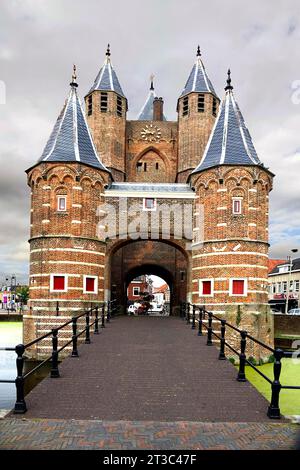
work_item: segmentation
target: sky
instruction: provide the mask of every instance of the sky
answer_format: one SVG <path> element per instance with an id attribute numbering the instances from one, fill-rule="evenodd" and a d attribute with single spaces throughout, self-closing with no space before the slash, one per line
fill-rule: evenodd
<path id="1" fill-rule="evenodd" d="M 24 171 L 38 160 L 41 154 L 68 92 L 73 63 L 77 65 L 80 98 L 84 98 L 103 62 L 107 43 L 111 44 L 112 62 L 129 103 L 128 119 L 134 119 L 142 106 L 148 92 L 150 75 L 154 72 L 156 93 L 164 98 L 166 116 L 172 120 L 176 120 L 176 101 L 184 86 L 195 59 L 196 47 L 200 45 L 206 70 L 219 96 L 223 97 L 227 68 L 231 68 L 235 95 L 253 139 L 260 159 L 276 176 L 270 198 L 270 256 L 285 259 L 292 248 L 300 248 L 300 9 L 298 0 L 282 0 L 241 2 L 240 0 L 184 0 L 109 0 L 0 0 L 0 208 L 1 212 L 0 239 L 0 280 L 15 273 L 19 282 L 25 282 L 28 271 L 29 192 Z"/>

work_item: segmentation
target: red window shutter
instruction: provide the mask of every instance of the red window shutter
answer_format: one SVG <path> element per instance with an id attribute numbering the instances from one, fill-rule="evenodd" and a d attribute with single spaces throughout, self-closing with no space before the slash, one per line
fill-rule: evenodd
<path id="1" fill-rule="evenodd" d="M 211 295 L 211 281 L 202 281 L 202 291 L 203 295 Z"/>
<path id="2" fill-rule="evenodd" d="M 94 292 L 95 290 L 95 278 L 91 278 L 87 277 L 86 280 L 86 291 L 89 292 Z"/>
<path id="3" fill-rule="evenodd" d="M 53 279 L 53 290 L 65 290 L 65 277 L 63 276 L 54 276 Z"/>
<path id="4" fill-rule="evenodd" d="M 244 293 L 244 280 L 233 280 L 232 289 L 232 293 L 238 295 L 238 294 L 243 295 Z"/>

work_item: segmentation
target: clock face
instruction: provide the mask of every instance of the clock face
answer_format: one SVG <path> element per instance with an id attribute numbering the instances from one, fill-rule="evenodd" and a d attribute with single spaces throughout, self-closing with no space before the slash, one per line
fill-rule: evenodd
<path id="1" fill-rule="evenodd" d="M 148 124 L 150 125 L 145 125 L 145 126 L 141 131 L 141 136 L 143 139 L 143 140 L 152 142 L 155 141 L 159 141 L 161 137 L 161 129 L 156 126 L 152 124 Z"/>

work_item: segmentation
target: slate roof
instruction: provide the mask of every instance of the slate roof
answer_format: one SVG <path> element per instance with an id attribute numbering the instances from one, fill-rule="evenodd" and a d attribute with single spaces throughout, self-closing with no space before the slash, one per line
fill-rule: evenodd
<path id="1" fill-rule="evenodd" d="M 105 61 L 98 74 L 97 75 L 93 85 L 89 91 L 88 94 L 95 90 L 104 91 L 113 91 L 125 98 L 126 98 L 119 81 L 115 71 L 112 66 L 110 58 L 110 51 L 108 46 L 108 48 Z"/>
<path id="2" fill-rule="evenodd" d="M 79 162 L 109 172 L 100 159 L 95 148 L 85 116 L 76 90 L 77 84 L 72 82 L 70 91 L 62 110 L 56 122 L 50 137 L 38 162 Z"/>
<path id="3" fill-rule="evenodd" d="M 245 124 L 243 117 L 236 101 L 230 83 L 231 79 L 228 86 L 225 88 L 226 92 L 225 97 L 221 103 L 216 121 L 200 163 L 196 169 L 191 173 L 196 173 L 209 168 L 219 165 L 258 165 L 263 166 L 258 157 L 249 132 Z"/>
<path id="4" fill-rule="evenodd" d="M 180 183 L 137 183 L 133 182 L 133 183 L 128 182 L 124 183 L 115 182 L 110 185 L 106 191 L 122 191 L 127 192 L 125 191 L 148 192 L 160 192 L 167 193 L 165 192 L 174 193 L 180 193 L 185 192 L 189 194 L 194 194 L 194 192 L 188 184 Z"/>
<path id="5" fill-rule="evenodd" d="M 192 92 L 202 93 L 206 92 L 214 94 L 217 98 L 217 95 L 211 82 L 208 76 L 201 58 L 200 50 L 198 46 L 197 57 L 191 72 L 185 85 L 184 89 L 180 95 L 183 96 Z"/>
<path id="6" fill-rule="evenodd" d="M 300 270 L 300 258 L 295 258 L 297 259 L 292 260 L 292 272 Z M 273 269 L 269 274 L 278 274 L 279 272 L 279 267 L 285 265 L 289 265 L 289 261 L 286 261 L 279 264 L 275 267 Z"/>
<path id="7" fill-rule="evenodd" d="M 153 119 L 153 104 L 154 100 L 157 96 L 154 89 L 153 85 L 153 81 L 151 81 L 151 85 L 149 93 L 145 102 L 137 118 L 137 120 L 141 120 L 152 121 Z M 163 120 L 166 121 L 166 118 L 164 114 L 163 116 Z"/>

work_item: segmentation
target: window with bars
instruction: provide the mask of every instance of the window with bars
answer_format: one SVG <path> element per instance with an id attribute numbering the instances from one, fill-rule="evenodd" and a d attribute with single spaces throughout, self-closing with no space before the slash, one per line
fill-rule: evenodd
<path id="1" fill-rule="evenodd" d="M 88 98 L 87 102 L 88 106 L 88 116 L 92 115 L 92 111 L 93 101 L 92 101 L 93 99 L 91 94 Z"/>
<path id="2" fill-rule="evenodd" d="M 108 93 L 106 92 L 101 92 L 100 97 L 100 111 L 104 113 L 105 112 L 107 112 L 108 108 Z"/>
<path id="3" fill-rule="evenodd" d="M 217 100 L 214 96 L 213 98 L 212 107 L 212 112 L 213 116 L 216 116 L 217 114 Z"/>
<path id="4" fill-rule="evenodd" d="M 123 110 L 122 103 L 122 98 L 119 96 L 117 96 L 117 115 L 121 117 L 122 117 Z"/>
<path id="5" fill-rule="evenodd" d="M 189 111 L 189 98 L 190 97 L 186 96 L 183 98 L 183 102 L 182 115 L 184 116 L 188 115 Z"/>
<path id="6" fill-rule="evenodd" d="M 203 94 L 198 94 L 198 112 L 204 112 L 205 110 L 205 95 Z"/>

